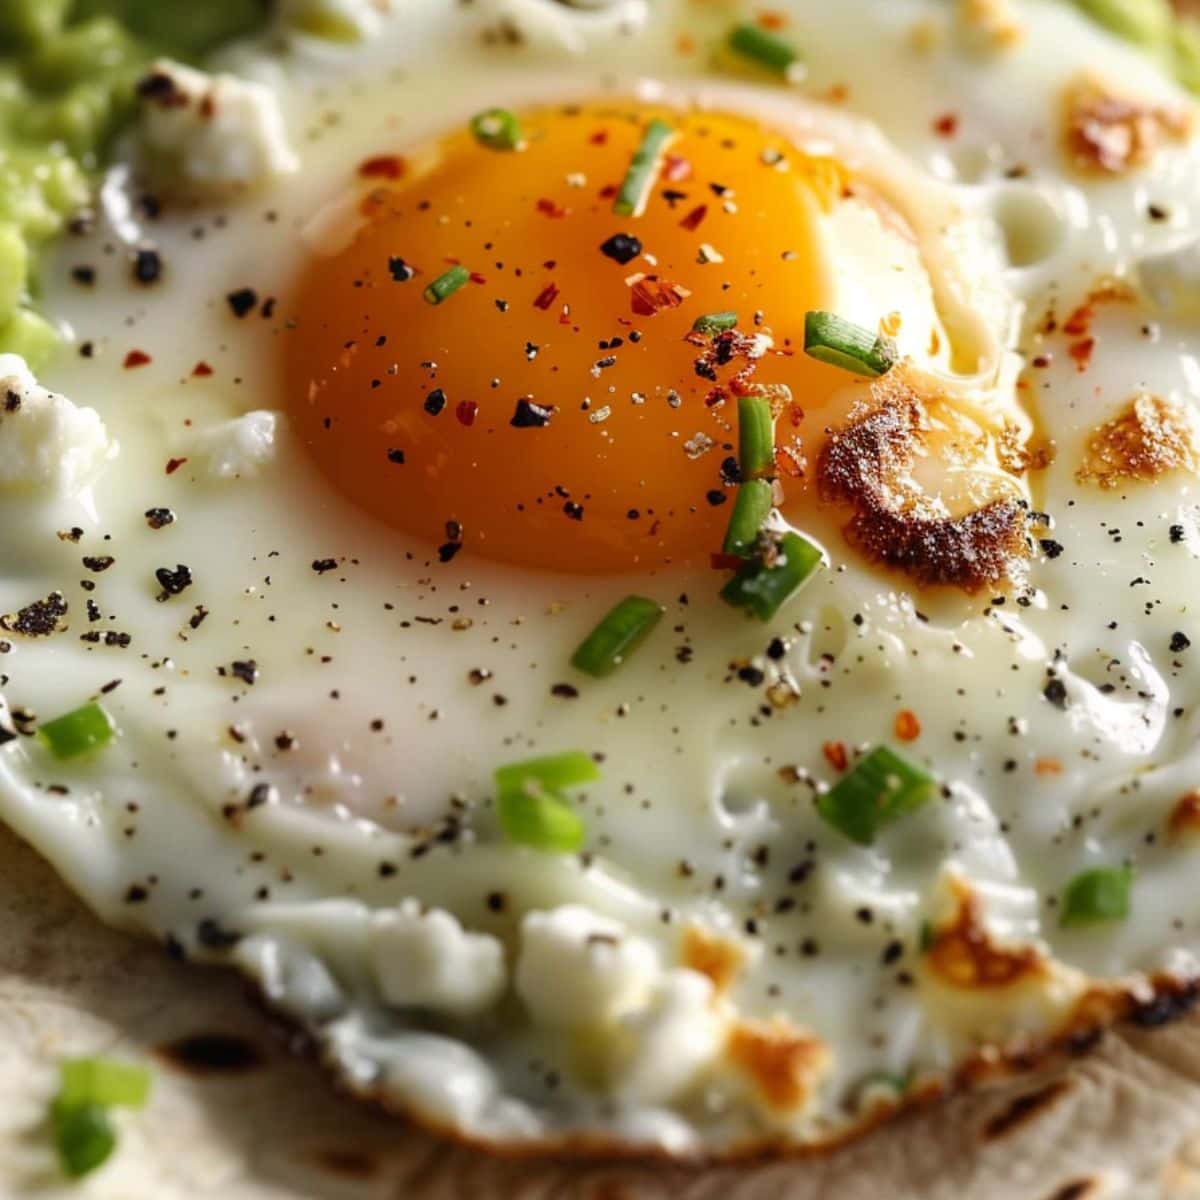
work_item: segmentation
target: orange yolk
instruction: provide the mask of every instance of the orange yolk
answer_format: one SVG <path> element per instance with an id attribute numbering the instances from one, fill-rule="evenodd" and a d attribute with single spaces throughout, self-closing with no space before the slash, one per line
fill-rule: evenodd
<path id="1" fill-rule="evenodd" d="M 820 213 L 840 194 L 841 176 L 834 161 L 807 158 L 785 139 L 751 120 L 727 114 L 681 112 L 633 104 L 542 109 L 520 114 L 524 143 L 512 151 L 484 147 L 466 130 L 450 135 L 401 171 L 365 164 L 355 232 L 344 247 L 308 263 L 295 298 L 292 330 L 283 341 L 292 418 L 323 474 L 363 510 L 451 555 L 458 545 L 497 560 L 555 570 L 611 572 L 670 563 L 703 563 L 720 547 L 734 494 L 728 458 L 736 452 L 736 391 L 747 384 L 787 383 L 799 405 L 816 405 L 838 374 L 800 353 L 805 311 L 829 306 L 831 269 L 819 238 Z M 649 123 L 658 116 L 677 131 L 656 166 L 643 213 L 618 216 L 613 201 Z M 729 310 L 739 317 L 729 362 L 709 337 L 688 339 L 695 318 Z M 435 305 L 422 292 L 455 263 L 471 271 L 471 281 Z M 754 334 L 770 334 L 774 346 L 756 360 L 747 343 Z"/>

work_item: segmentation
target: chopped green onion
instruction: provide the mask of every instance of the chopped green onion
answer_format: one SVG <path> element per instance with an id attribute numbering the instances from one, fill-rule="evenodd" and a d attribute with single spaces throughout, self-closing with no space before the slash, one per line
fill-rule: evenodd
<path id="1" fill-rule="evenodd" d="M 89 1103 L 105 1106 L 143 1107 L 149 1095 L 151 1076 L 147 1068 L 138 1064 L 103 1058 L 77 1058 L 63 1061 L 60 1066 L 60 1087 L 57 1103 L 73 1106 Z"/>
<path id="2" fill-rule="evenodd" d="M 1060 922 L 1061 926 L 1074 926 L 1125 919 L 1129 915 L 1133 870 L 1128 866 L 1114 868 L 1093 868 L 1074 877 L 1067 885 L 1061 901 Z"/>
<path id="3" fill-rule="evenodd" d="M 470 280 L 470 272 L 461 265 L 455 265 L 432 281 L 424 290 L 423 295 L 427 302 L 433 304 L 439 304 L 463 287 Z"/>
<path id="4" fill-rule="evenodd" d="M 115 727 L 108 713 L 100 704 L 92 702 L 41 725 L 37 735 L 57 758 L 71 758 L 106 745 L 114 737 Z"/>
<path id="5" fill-rule="evenodd" d="M 496 791 L 501 796 L 515 793 L 528 794 L 532 791 L 557 792 L 597 780 L 600 776 L 595 761 L 588 755 L 575 751 L 530 759 L 497 768 L 495 772 Z"/>
<path id="6" fill-rule="evenodd" d="M 775 34 L 753 24 L 741 24 L 733 28 L 728 35 L 728 46 L 736 53 L 781 76 L 792 77 L 796 72 L 796 66 L 800 59 L 799 52 L 789 43 Z"/>
<path id="7" fill-rule="evenodd" d="M 822 562 L 823 556 L 820 548 L 798 533 L 790 531 L 780 537 L 777 560 L 771 564 L 761 561 L 747 562 L 722 590 L 721 595 L 729 604 L 743 609 L 760 620 L 767 621 L 797 592 Z"/>
<path id="8" fill-rule="evenodd" d="M 614 204 L 614 212 L 623 216 L 640 216 L 644 210 L 652 187 L 658 172 L 660 157 L 667 143 L 675 135 L 675 131 L 669 124 L 654 118 L 647 126 L 640 145 L 633 155 L 630 166 L 618 191 Z"/>
<path id="9" fill-rule="evenodd" d="M 739 441 L 739 467 L 742 480 L 752 480 L 774 476 L 774 420 L 769 399 L 761 395 L 746 395 L 738 398 Z"/>
<path id="10" fill-rule="evenodd" d="M 627 659 L 655 627 L 661 618 L 663 609 L 656 601 L 632 594 L 620 602 L 608 613 L 580 645 L 572 656 L 571 663 L 576 669 L 597 678 L 609 675 Z"/>
<path id="11" fill-rule="evenodd" d="M 929 773 L 909 762 L 888 747 L 879 745 L 856 763 L 850 771 L 817 800 L 818 811 L 827 822 L 853 842 L 870 846 L 879 830 L 923 805 L 937 793 L 937 783 Z"/>
<path id="12" fill-rule="evenodd" d="M 580 849 L 585 840 L 586 830 L 583 820 L 563 799 L 550 795 L 528 795 L 520 793 L 501 794 L 497 802 L 498 817 L 502 829 L 510 840 L 546 852 L 571 853 Z"/>
<path id="13" fill-rule="evenodd" d="M 884 374 L 897 362 L 898 354 L 895 342 L 886 336 L 876 334 L 833 313 L 821 311 L 810 311 L 806 314 L 804 351 L 811 357 L 857 374 L 872 377 Z"/>
<path id="14" fill-rule="evenodd" d="M 711 335 L 732 329 L 737 325 L 738 317 L 737 312 L 723 311 L 698 316 L 693 323 L 692 331 L 706 335 Z"/>
<path id="15" fill-rule="evenodd" d="M 760 533 L 773 507 L 774 491 L 772 483 L 764 479 L 752 479 L 742 483 L 739 487 L 726 531 L 722 550 L 724 554 L 742 557 L 750 557 L 756 548 Z"/>
<path id="16" fill-rule="evenodd" d="M 101 1165 L 111 1156 L 116 1144 L 116 1136 L 108 1116 L 108 1109 L 118 1106 L 136 1108 L 144 1106 L 150 1090 L 150 1072 L 143 1066 L 101 1058 L 80 1058 L 64 1061 L 60 1067 L 60 1088 L 51 1108 L 51 1122 L 56 1147 L 63 1170 L 70 1177 L 77 1178 L 87 1174 Z"/>
<path id="17" fill-rule="evenodd" d="M 51 1122 L 56 1150 L 63 1172 L 71 1178 L 80 1178 L 102 1165 L 111 1155 L 116 1145 L 116 1136 L 105 1108 L 94 1104 L 62 1106 L 55 1102 L 51 1111 Z"/>
<path id="18" fill-rule="evenodd" d="M 492 108 L 477 114 L 470 122 L 471 131 L 477 140 L 483 145 L 495 150 L 516 150 L 522 145 L 522 131 L 518 118 L 509 110 L 501 108 Z"/>

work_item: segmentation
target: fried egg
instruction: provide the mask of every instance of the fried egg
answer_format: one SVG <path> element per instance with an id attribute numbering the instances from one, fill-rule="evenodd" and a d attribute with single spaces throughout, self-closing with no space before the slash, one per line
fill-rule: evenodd
<path id="1" fill-rule="evenodd" d="M 0 358 L 10 406 L 0 417 L 3 725 L 0 812 L 107 921 L 163 940 L 175 954 L 244 970 L 353 1090 L 454 1133 L 494 1145 L 707 1154 L 830 1144 L 1017 1051 L 1034 1058 L 1123 1016 L 1162 1012 L 1199 977 L 1200 920 L 1188 901 L 1197 827 L 1196 520 L 1198 362 L 1187 272 L 1200 155 L 1193 102 L 1150 61 L 1064 4 L 780 3 L 770 32 L 801 50 L 804 69 L 773 75 L 728 55 L 727 29 L 754 16 L 735 3 L 580 6 L 512 0 L 462 7 L 412 0 L 355 45 L 270 36 L 225 50 L 218 85 L 162 67 L 89 223 L 79 222 L 47 271 L 43 303 L 74 339 L 38 378 Z M 821 561 L 790 603 L 758 622 L 721 599 L 733 568 L 721 545 L 739 487 L 739 397 L 768 395 L 776 422 L 771 521 L 802 531 Z M 583 844 L 561 852 L 513 841 L 495 770 L 566 753 L 590 765 L 565 799 Z M 571 666 L 578 643 L 630 593 L 662 609 L 656 629 L 603 679 Z M 832 313 L 895 349 L 884 370 L 859 375 L 804 353 L 812 313 Z M 116 734 L 94 752 L 62 759 L 38 729 L 90 700 L 101 704 Z M 837 800 L 883 748 L 896 757 L 864 829 L 836 814 Z M 230 116 L 229 142 L 178 143 L 202 99 Z M 620 203 L 649 131 L 670 130 L 634 203 Z M 925 789 L 903 812 L 882 807 L 908 769 Z M 150 284 L 133 269 L 148 246 L 162 266 Z M 499 108 L 510 138 L 476 120 Z"/>

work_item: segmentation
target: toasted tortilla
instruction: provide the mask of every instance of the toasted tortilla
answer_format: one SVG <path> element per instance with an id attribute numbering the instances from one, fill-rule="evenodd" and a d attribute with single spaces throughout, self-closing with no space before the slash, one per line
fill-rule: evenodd
<path id="1" fill-rule="evenodd" d="M 443 1141 L 339 1093 L 292 1032 L 267 1015 L 236 975 L 172 962 L 162 950 L 100 925 L 26 846 L 0 829 L 0 1195 L 10 1200 L 63 1198 L 185 1200 L 451 1200 L 519 1197 L 523 1200 L 688 1200 L 720 1196 L 727 1200 L 838 1199 L 949 1200 L 1080 1200 L 1200 1196 L 1200 1018 L 1189 1016 L 1159 1030 L 1122 1028 L 1070 1063 L 911 1113 L 843 1151 L 802 1160 L 711 1168 L 656 1164 L 505 1160 Z M 44 1120 L 59 1058 L 78 1053 L 148 1058 L 155 1072 L 152 1099 L 145 1112 L 121 1115 L 119 1148 L 107 1164 L 81 1184 L 60 1177 Z"/>

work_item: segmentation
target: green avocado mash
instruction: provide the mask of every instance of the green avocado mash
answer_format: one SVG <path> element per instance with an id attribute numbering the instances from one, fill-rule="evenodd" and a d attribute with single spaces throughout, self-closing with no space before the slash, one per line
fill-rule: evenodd
<path id="1" fill-rule="evenodd" d="M 135 83 L 148 61 L 162 55 L 193 63 L 226 40 L 254 31 L 266 21 L 269 0 L 0 0 L 0 353 L 19 353 L 36 369 L 57 345 L 57 331 L 35 310 L 33 269 L 38 248 L 60 232 L 69 215 L 89 202 L 93 173 L 103 165 L 112 139 L 132 111 Z"/>

